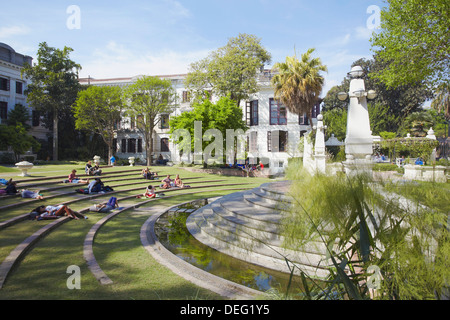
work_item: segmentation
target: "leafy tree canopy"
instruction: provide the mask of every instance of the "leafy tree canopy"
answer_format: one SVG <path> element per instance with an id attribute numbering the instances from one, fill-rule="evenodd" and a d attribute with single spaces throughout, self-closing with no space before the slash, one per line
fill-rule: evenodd
<path id="1" fill-rule="evenodd" d="M 206 58 L 191 64 L 189 72 L 185 80 L 186 86 L 196 95 L 202 96 L 205 90 L 210 87 L 215 94 L 219 96 L 229 96 L 239 105 L 241 100 L 247 99 L 250 95 L 258 91 L 257 77 L 257 73 L 263 68 L 264 64 L 270 62 L 271 56 L 269 52 L 264 49 L 260 42 L 260 39 L 253 35 L 243 34 L 239 34 L 239 36 L 234 38 L 230 38 L 226 46 L 220 48 L 213 52 Z"/>
<path id="2" fill-rule="evenodd" d="M 381 32 L 374 34 L 371 42 L 378 57 L 385 63 L 385 67 L 376 71 L 375 76 L 389 87 L 395 87 L 426 82 L 431 89 L 440 83 L 450 81 L 449 75 L 450 63 L 450 48 L 448 44 L 450 39 L 450 2 L 443 0 L 386 0 L 388 7 L 383 8 L 381 12 Z"/>

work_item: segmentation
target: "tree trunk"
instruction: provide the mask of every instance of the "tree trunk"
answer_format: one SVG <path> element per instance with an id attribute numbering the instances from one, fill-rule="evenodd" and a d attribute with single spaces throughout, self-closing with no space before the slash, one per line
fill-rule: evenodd
<path id="1" fill-rule="evenodd" d="M 56 161 L 58 160 L 58 114 L 56 110 L 55 110 L 53 114 L 53 160 Z"/>
<path id="2" fill-rule="evenodd" d="M 151 126 L 149 131 L 147 135 L 148 135 L 148 138 L 146 142 L 146 150 L 147 166 L 151 166 L 152 155 L 153 151 L 153 128 L 155 127 Z"/>

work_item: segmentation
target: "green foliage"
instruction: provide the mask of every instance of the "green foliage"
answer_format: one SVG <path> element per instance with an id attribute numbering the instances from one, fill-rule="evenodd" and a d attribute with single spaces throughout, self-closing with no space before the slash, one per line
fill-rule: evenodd
<path id="1" fill-rule="evenodd" d="M 439 299 L 448 284 L 450 273 L 449 263 L 450 251 L 447 223 L 448 207 L 441 210 L 413 205 L 402 206 L 390 186 L 383 192 L 383 185 L 376 185 L 366 177 L 330 176 L 317 175 L 311 176 L 304 171 L 289 177 L 293 182 L 290 193 L 296 203 L 282 223 L 288 247 L 301 248 L 315 240 L 325 244 L 329 255 L 330 275 L 326 289 L 312 283 L 305 292 L 310 299 L 394 299 L 398 300 L 423 299 Z M 404 190 L 415 203 L 422 203 L 424 189 L 410 193 L 412 186 L 408 185 Z M 379 270 L 380 281 L 374 292 L 371 280 L 374 268 Z M 428 198 L 432 199 L 436 189 L 428 190 Z M 448 204 L 448 190 L 439 194 L 445 195 Z"/>
<path id="2" fill-rule="evenodd" d="M 412 112 L 420 110 L 423 103 L 428 99 L 432 98 L 431 92 L 421 83 L 414 83 L 408 84 L 394 88 L 389 87 L 374 76 L 377 71 L 385 68 L 386 64 L 375 56 L 373 59 L 360 59 L 352 63 L 352 66 L 361 66 L 364 71 L 364 78 L 366 90 L 375 90 L 378 96 L 373 100 L 368 101 L 368 108 L 370 112 L 379 114 L 374 119 L 378 117 L 377 121 L 384 124 L 379 130 L 396 131 L 402 119 Z M 348 98 L 343 102 L 337 99 L 337 92 L 349 92 L 350 77 L 346 76 L 340 85 L 331 88 L 323 100 L 324 104 L 323 109 L 327 111 L 336 108 L 343 109 L 347 109 L 349 103 Z M 378 111 L 373 110 L 375 107 Z"/>
<path id="3" fill-rule="evenodd" d="M 27 123 L 30 119 L 29 109 L 21 104 L 16 104 L 13 109 L 8 112 L 7 119 L 7 125 L 16 126 L 17 124 L 21 124 L 26 130 L 28 130 L 32 127 Z"/>
<path id="4" fill-rule="evenodd" d="M 37 54 L 37 59 L 38 63 L 33 66 L 27 64 L 22 70 L 22 75 L 31 81 L 25 92 L 29 104 L 37 110 L 52 114 L 52 122 L 45 122 L 46 128 L 53 128 L 53 156 L 54 160 L 58 160 L 58 136 L 60 133 L 58 129 L 58 123 L 60 118 L 72 116 L 71 106 L 75 102 L 80 86 L 78 79 L 78 72 L 82 67 L 68 57 L 73 50 L 66 46 L 63 50 L 47 46 L 47 42 L 41 42 Z"/>
<path id="5" fill-rule="evenodd" d="M 386 66 L 376 72 L 376 77 L 390 87 L 396 87 L 400 85 L 420 83 L 425 81 L 430 84 L 434 84 L 449 81 L 449 51 L 448 40 L 450 36 L 449 26 L 450 16 L 449 5 L 447 1 L 437 0 L 387 0 L 388 6 L 381 11 L 381 32 L 375 33 L 371 39 L 372 45 L 380 59 L 386 62 Z"/>
<path id="6" fill-rule="evenodd" d="M 173 104 L 176 94 L 173 88 L 170 80 L 166 80 L 150 76 L 142 76 L 137 79 L 136 82 L 123 89 L 124 99 L 127 107 L 124 115 L 136 119 L 136 127 L 140 132 L 144 138 L 147 161 L 147 166 L 150 166 L 153 149 L 153 132 L 160 119 L 159 115 L 165 113 L 171 113 L 173 109 Z"/>
<path id="7" fill-rule="evenodd" d="M 16 157 L 16 161 L 19 160 L 19 156 L 32 148 L 35 152 L 39 151 L 40 145 L 31 135 L 29 135 L 23 125 L 19 123 L 15 126 L 10 126 L 0 125 L 0 149 L 6 149 L 7 147 L 11 147 Z"/>
<path id="8" fill-rule="evenodd" d="M 389 155 L 395 151 L 396 154 L 400 153 L 401 154 L 415 158 L 418 157 L 422 158 L 426 163 L 430 157 L 433 150 L 439 146 L 439 141 L 426 138 L 395 138 L 393 139 L 388 139 L 381 141 L 381 147 L 389 150 Z M 395 154 L 392 156 L 395 157 Z"/>
<path id="9" fill-rule="evenodd" d="M 324 82 L 324 77 L 319 73 L 327 71 L 327 67 L 321 63 L 320 58 L 312 58 L 311 56 L 315 49 L 311 48 L 306 53 L 302 54 L 300 61 L 296 56 L 286 57 L 286 61 L 281 63 L 276 63 L 273 68 L 276 73 L 271 81 L 275 91 L 274 94 L 275 99 L 281 101 L 288 109 L 292 113 L 301 115 L 306 114 L 311 118 L 312 109 L 319 99 L 319 95 L 321 94 Z"/>
<path id="10" fill-rule="evenodd" d="M 336 108 L 322 112 L 324 124 L 327 126 L 326 135 L 326 140 L 333 134 L 340 141 L 344 141 L 346 137 L 347 117 L 347 110 L 345 109 Z"/>
<path id="11" fill-rule="evenodd" d="M 230 38 L 226 46 L 220 48 L 213 52 L 206 58 L 191 64 L 189 72 L 185 80 L 186 87 L 190 89 L 195 95 L 201 95 L 201 101 L 204 97 L 204 91 L 211 86 L 214 93 L 219 96 L 230 96 L 239 105 L 241 100 L 247 99 L 249 95 L 255 93 L 259 90 L 256 75 L 266 62 L 270 62 L 271 57 L 270 53 L 265 50 L 260 43 L 260 39 L 253 35 L 243 34 L 239 34 L 239 36 L 234 38 Z"/>
<path id="12" fill-rule="evenodd" d="M 222 133 L 223 141 L 219 142 L 222 146 L 226 146 L 226 130 L 231 129 L 236 130 L 241 129 L 245 132 L 248 128 L 243 119 L 242 109 L 236 105 L 235 101 L 227 97 L 221 97 L 216 103 L 212 103 L 210 100 L 206 99 L 202 102 L 196 102 L 192 107 L 192 111 L 184 112 L 177 116 L 170 119 L 170 132 L 172 135 L 176 129 L 185 129 L 189 131 L 191 138 L 190 147 L 191 145 L 191 151 L 194 151 L 194 121 L 202 121 L 202 134 L 209 129 L 217 129 Z M 206 140 L 203 140 L 202 150 L 212 142 Z M 183 143 L 181 137 L 179 140 L 173 142 L 178 144 Z"/>
<path id="13" fill-rule="evenodd" d="M 79 92 L 78 96 L 73 108 L 74 112 L 76 129 L 83 129 L 100 135 L 108 147 L 108 160 L 112 155 L 113 141 L 115 130 L 115 126 L 121 118 L 122 104 L 122 95 L 120 87 L 100 87 L 92 86 L 84 90 Z"/>

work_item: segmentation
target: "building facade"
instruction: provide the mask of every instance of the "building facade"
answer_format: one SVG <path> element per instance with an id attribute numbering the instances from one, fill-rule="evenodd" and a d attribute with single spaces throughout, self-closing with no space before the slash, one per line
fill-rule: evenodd
<path id="1" fill-rule="evenodd" d="M 286 107 L 274 99 L 274 92 L 270 82 L 272 74 L 267 70 L 259 74 L 258 78 L 260 90 L 248 100 L 241 103 L 244 119 L 249 129 L 246 133 L 247 144 L 246 149 L 248 157 L 254 158 L 257 162 L 262 161 L 272 174 L 283 172 L 288 163 L 288 158 L 300 156 L 299 144 L 301 136 L 311 129 L 310 120 L 304 115 L 300 116 L 289 112 Z M 178 148 L 170 139 L 169 129 L 169 121 L 171 117 L 178 115 L 191 109 L 191 103 L 187 89 L 184 84 L 185 75 L 164 75 L 158 77 L 171 80 L 177 96 L 172 114 L 161 114 L 158 126 L 155 130 L 153 137 L 154 152 L 152 156 L 156 163 L 161 159 L 165 162 L 177 162 L 181 161 Z M 132 157 L 138 158 L 142 160 L 146 158 L 143 138 L 136 128 L 133 119 L 123 117 L 117 128 L 115 140 L 115 156 L 121 159 Z M 109 86 L 126 86 L 134 82 L 139 76 L 127 78 L 103 79 L 83 78 L 79 80 L 82 85 Z M 314 124 L 320 109 L 319 104 L 314 108 L 312 123 Z M 216 101 L 218 97 L 211 96 L 212 102 Z"/>
<path id="2" fill-rule="evenodd" d="M 19 104 L 28 107 L 27 99 L 25 93 L 26 88 L 30 82 L 28 79 L 22 77 L 21 71 L 26 64 L 32 65 L 32 58 L 28 56 L 18 53 L 11 47 L 4 43 L 0 43 L 0 124 L 6 124 L 8 116 L 8 112 L 12 110 Z M 43 127 L 41 123 L 39 114 L 29 107 L 30 123 L 31 127 L 30 134 L 35 138 L 39 140 L 47 140 L 48 130 Z"/>

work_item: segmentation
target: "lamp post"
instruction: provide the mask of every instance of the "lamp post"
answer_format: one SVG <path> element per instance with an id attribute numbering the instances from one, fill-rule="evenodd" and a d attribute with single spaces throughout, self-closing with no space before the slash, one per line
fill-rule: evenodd
<path id="1" fill-rule="evenodd" d="M 344 92 L 338 93 L 338 99 L 344 102 L 349 96 L 350 100 L 348 110 L 345 146 L 346 160 L 344 163 L 345 170 L 347 174 L 357 171 L 366 171 L 371 174 L 371 156 L 373 152 L 373 137 L 370 128 L 370 124 L 367 103 L 367 99 L 372 99 L 376 98 L 376 92 L 372 90 L 366 91 L 363 76 L 363 69 L 359 66 L 354 66 L 348 74 L 351 78 L 350 87 L 348 94 Z"/>

